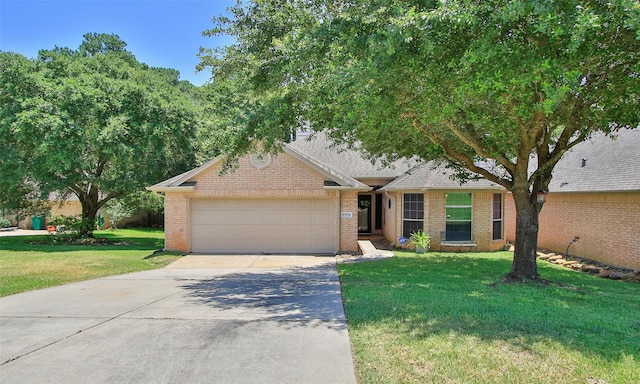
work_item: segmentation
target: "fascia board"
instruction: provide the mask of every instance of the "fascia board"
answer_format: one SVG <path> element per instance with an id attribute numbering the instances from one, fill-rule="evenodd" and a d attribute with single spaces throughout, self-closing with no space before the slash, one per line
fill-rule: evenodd
<path id="1" fill-rule="evenodd" d="M 375 188 L 371 187 L 355 187 L 335 186 L 325 186 L 324 189 L 327 190 L 331 190 L 350 191 L 367 192 L 372 190 Z"/>
<path id="2" fill-rule="evenodd" d="M 194 191 L 196 187 L 192 186 L 184 186 L 168 187 L 170 186 L 155 187 L 151 186 L 153 187 L 146 187 L 145 189 L 152 192 L 187 192 Z"/>
<path id="3" fill-rule="evenodd" d="M 171 188 L 177 188 L 181 184 L 197 176 L 207 170 L 214 165 L 220 162 L 223 158 L 223 156 L 219 156 L 202 165 L 182 175 L 182 176 L 171 183 Z"/>

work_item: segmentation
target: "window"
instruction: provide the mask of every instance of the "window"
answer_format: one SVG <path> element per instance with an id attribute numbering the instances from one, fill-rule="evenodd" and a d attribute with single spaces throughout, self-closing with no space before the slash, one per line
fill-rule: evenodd
<path id="1" fill-rule="evenodd" d="M 492 227 L 492 240 L 503 240 L 503 197 L 501 193 L 497 193 L 493 195 L 493 200 Z"/>
<path id="2" fill-rule="evenodd" d="M 451 241 L 470 242 L 472 239 L 472 197 L 471 193 L 446 193 L 446 241 Z"/>
<path id="3" fill-rule="evenodd" d="M 409 238 L 412 233 L 418 230 L 422 230 L 424 225 L 423 223 L 424 219 L 424 194 L 417 194 L 405 193 L 403 197 L 403 224 L 402 237 Z"/>

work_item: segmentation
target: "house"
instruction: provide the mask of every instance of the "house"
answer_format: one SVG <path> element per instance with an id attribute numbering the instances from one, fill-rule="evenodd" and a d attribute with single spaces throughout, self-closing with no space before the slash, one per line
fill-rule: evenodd
<path id="1" fill-rule="evenodd" d="M 614 134 L 615 140 L 602 134 L 596 134 L 590 139 L 577 145 L 565 154 L 555 167 L 546 202 L 543 207 L 540 214 L 538 242 L 539 247 L 608 264 L 640 270 L 640 129 L 623 129 Z M 507 238 L 510 242 L 515 240 L 515 207 L 509 195 L 506 208 Z"/>
<path id="2" fill-rule="evenodd" d="M 357 251 L 359 236 L 380 236 L 397 245 L 401 237 L 408 238 L 413 231 L 423 229 L 432 236 L 432 249 L 440 249 L 442 234 L 446 237 L 446 247 L 455 250 L 473 245 L 478 250 L 499 250 L 505 245 L 503 212 L 505 192 L 503 188 L 485 180 L 471 181 L 463 185 L 450 179 L 450 173 L 432 164 L 403 160 L 386 165 L 381 161 L 372 163 L 353 150 L 336 148 L 321 134 L 307 139 L 300 139 L 284 146 L 283 152 L 277 155 L 251 154 L 240 159 L 237 169 L 220 175 L 223 158 L 217 158 L 197 168 L 147 188 L 165 194 L 165 249 L 199 253 L 232 253 L 333 254 L 343 251 Z"/>
<path id="3" fill-rule="evenodd" d="M 62 216 L 81 217 L 82 213 L 82 206 L 80 201 L 77 196 L 73 194 L 63 195 L 57 192 L 51 192 L 48 197 L 48 208 L 41 212 L 36 212 L 36 215 L 25 213 L 18 215 L 13 211 L 5 210 L 1 210 L 1 217 L 7 218 L 19 228 L 30 229 L 44 229 L 46 225 L 51 223 L 54 219 Z M 127 226 L 134 226 L 149 225 L 148 215 L 146 211 L 140 211 L 133 215 L 122 219 L 118 223 L 118 227 Z M 113 226 L 106 208 L 103 207 L 98 210 L 98 215 L 101 219 L 98 224 L 100 229 L 112 228 Z M 42 217 L 43 221 L 36 223 L 33 222 L 34 216 Z M 154 217 L 154 225 L 160 220 Z"/>

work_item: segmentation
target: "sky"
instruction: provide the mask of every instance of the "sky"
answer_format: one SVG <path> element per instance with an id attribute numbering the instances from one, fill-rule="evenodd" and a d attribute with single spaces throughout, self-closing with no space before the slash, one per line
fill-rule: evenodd
<path id="1" fill-rule="evenodd" d="M 0 0 L 0 50 L 20 53 L 29 58 L 36 58 L 40 49 L 51 49 L 56 46 L 77 49 L 82 41 L 83 35 L 90 32 L 116 34 L 127 43 L 127 50 L 134 54 L 138 61 L 154 67 L 174 68 L 180 71 L 180 80 L 187 80 L 196 85 L 201 85 L 209 79 L 210 73 L 195 74 L 195 67 L 199 61 L 197 54 L 201 46 L 212 48 L 231 44 L 233 40 L 229 36 L 211 37 L 202 37 L 201 32 L 212 27 L 211 17 L 225 15 L 227 7 L 236 4 L 234 0 Z"/>

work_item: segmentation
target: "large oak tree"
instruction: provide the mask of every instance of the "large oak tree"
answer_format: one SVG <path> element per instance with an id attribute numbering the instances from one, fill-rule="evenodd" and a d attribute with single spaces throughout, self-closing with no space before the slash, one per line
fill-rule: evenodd
<path id="1" fill-rule="evenodd" d="M 196 131 L 202 120 L 193 98 L 189 97 L 191 84 L 179 81 L 179 72 L 171 69 L 153 68 L 139 62 L 125 49 L 126 45 L 118 36 L 92 33 L 84 36 L 84 40 L 78 49 L 58 48 L 40 51 L 37 58 L 31 60 L 11 52 L 0 52 L 0 85 L 1 89 L 0 122 L 0 168 L 2 184 L 12 187 L 4 191 L 4 204 L 20 199 L 21 184 L 45 196 L 54 191 L 62 195 L 74 194 L 81 201 L 84 223 L 81 234 L 91 236 L 97 211 L 110 200 L 121 197 L 191 168 L 195 163 Z"/>
<path id="2" fill-rule="evenodd" d="M 201 50 L 201 66 L 213 68 L 213 82 L 243 84 L 247 92 L 260 100 L 241 116 L 247 127 L 236 131 L 247 140 L 259 140 L 269 150 L 278 145 L 277 140 L 303 121 L 317 131 L 325 131 L 336 141 L 359 145 L 369 156 L 391 158 L 418 156 L 427 160 L 438 159 L 455 169 L 461 181 L 478 175 L 501 185 L 513 194 L 516 207 L 516 240 L 513 267 L 507 277 L 514 279 L 537 279 L 536 254 L 540 205 L 535 202 L 536 191 L 546 191 L 554 168 L 565 152 L 599 130 L 610 134 L 621 127 L 637 128 L 640 120 L 640 4 L 634 0 L 585 1 L 581 0 L 445 1 L 396 1 L 257 0 L 230 7 L 230 16 L 214 19 L 215 26 L 205 34 L 231 34 L 237 43 L 220 51 Z M 237 146 L 246 152 L 247 144 Z"/>

